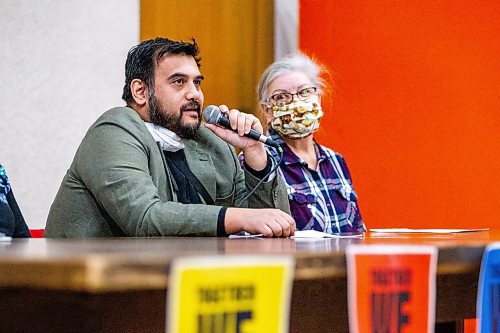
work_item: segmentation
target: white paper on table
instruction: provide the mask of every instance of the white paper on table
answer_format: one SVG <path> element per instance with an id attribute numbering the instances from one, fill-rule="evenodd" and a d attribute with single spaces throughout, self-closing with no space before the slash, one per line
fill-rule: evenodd
<path id="1" fill-rule="evenodd" d="M 333 238 L 362 238 L 364 234 L 362 233 L 350 233 L 332 234 L 318 231 L 314 230 L 296 230 L 294 235 L 290 238 L 297 239 L 310 239 Z M 236 238 L 259 238 L 263 237 L 263 234 L 251 234 L 247 232 L 238 232 L 240 233 L 230 235 L 229 238 L 235 239 Z"/>
<path id="2" fill-rule="evenodd" d="M 451 233 L 464 233 L 468 232 L 487 231 L 489 230 L 489 228 L 471 229 L 422 229 L 400 228 L 381 228 L 379 229 L 368 229 L 372 232 L 377 233 L 438 233 L 442 234 Z"/>
<path id="3" fill-rule="evenodd" d="M 263 237 L 263 234 L 252 234 L 245 231 L 243 231 L 238 233 L 229 235 L 229 238 L 234 238 L 232 239 L 239 238 L 258 238 Z"/>

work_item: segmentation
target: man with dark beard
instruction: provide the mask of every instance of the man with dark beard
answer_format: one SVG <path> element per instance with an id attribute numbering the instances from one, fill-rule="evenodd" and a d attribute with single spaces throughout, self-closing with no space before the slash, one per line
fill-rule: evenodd
<path id="1" fill-rule="evenodd" d="M 233 131 L 209 124 L 201 125 L 201 111 L 204 99 L 201 87 L 203 77 L 199 70 L 200 60 L 196 43 L 182 43 L 163 38 L 155 38 L 141 43 L 130 50 L 126 62 L 126 79 L 122 97 L 128 106 L 114 108 L 104 113 L 88 130 L 63 181 L 49 212 L 45 233 L 45 237 L 67 237 L 84 238 L 88 237 L 192 235 L 223 236 L 244 231 L 271 237 L 287 237 L 294 234 L 295 222 L 290 215 L 285 186 L 280 177 L 268 176 L 252 195 L 245 197 L 272 168 L 272 160 L 267 154 L 263 144 L 243 136 L 252 129 L 262 132 L 262 126 L 256 117 L 221 105 L 220 110 L 228 115 Z M 247 163 L 241 168 L 235 154 L 233 146 L 240 147 Z"/>

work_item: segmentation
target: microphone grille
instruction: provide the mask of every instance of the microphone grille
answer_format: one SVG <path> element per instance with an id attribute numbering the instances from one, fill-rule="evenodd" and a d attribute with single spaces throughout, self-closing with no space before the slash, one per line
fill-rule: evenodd
<path id="1" fill-rule="evenodd" d="M 203 114 L 204 117 L 206 122 L 212 124 L 217 124 L 217 121 L 220 114 L 220 111 L 218 107 L 214 105 L 210 105 L 204 109 Z"/>

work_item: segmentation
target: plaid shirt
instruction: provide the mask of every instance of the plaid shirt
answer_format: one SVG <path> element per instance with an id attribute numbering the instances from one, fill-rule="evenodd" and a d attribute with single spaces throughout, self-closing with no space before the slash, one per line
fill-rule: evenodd
<path id="1" fill-rule="evenodd" d="M 312 229 L 332 233 L 366 231 L 357 202 L 357 196 L 352 186 L 351 177 L 344 158 L 339 154 L 328 148 L 314 142 L 316 153 L 318 157 L 318 170 L 309 169 L 306 162 L 297 156 L 284 142 L 274 130 L 270 129 L 269 133 L 272 139 L 283 148 L 283 160 L 280 166 L 280 172 L 285 179 L 291 211 L 296 223 L 298 230 Z M 268 147 L 274 158 L 279 159 L 279 155 L 275 148 Z"/>

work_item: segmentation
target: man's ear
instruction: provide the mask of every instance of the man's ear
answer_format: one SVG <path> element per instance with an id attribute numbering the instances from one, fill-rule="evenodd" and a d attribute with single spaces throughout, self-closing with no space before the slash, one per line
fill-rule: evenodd
<path id="1" fill-rule="evenodd" d="M 133 79 L 131 83 L 130 84 L 130 88 L 132 96 L 136 104 L 140 106 L 144 106 L 146 103 L 148 99 L 148 90 L 146 85 L 144 81 L 137 79 Z"/>

